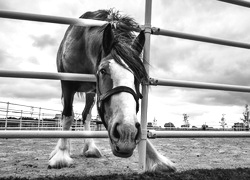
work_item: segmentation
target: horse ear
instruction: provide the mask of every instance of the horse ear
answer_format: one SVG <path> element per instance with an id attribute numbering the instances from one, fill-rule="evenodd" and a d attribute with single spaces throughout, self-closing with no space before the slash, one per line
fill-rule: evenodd
<path id="1" fill-rule="evenodd" d="M 103 35 L 103 48 L 105 55 L 108 55 L 111 51 L 114 40 L 114 36 L 112 30 L 111 24 L 110 23 L 105 27 Z"/>
<path id="2" fill-rule="evenodd" d="M 145 36 L 144 31 L 141 31 L 139 35 L 137 36 L 132 45 L 132 48 L 138 52 L 138 54 L 141 54 L 142 51 L 144 46 L 145 40 Z"/>

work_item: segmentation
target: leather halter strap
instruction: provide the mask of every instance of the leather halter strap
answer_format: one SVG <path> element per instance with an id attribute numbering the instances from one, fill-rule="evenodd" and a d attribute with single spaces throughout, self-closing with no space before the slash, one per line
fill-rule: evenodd
<path id="1" fill-rule="evenodd" d="M 142 98 L 142 96 L 140 93 L 139 97 L 132 88 L 125 86 L 119 86 L 114 88 L 113 88 L 109 90 L 104 94 L 99 94 L 99 96 L 97 100 L 97 106 L 98 112 L 105 127 L 107 130 L 107 123 L 106 125 L 103 115 L 104 117 L 104 103 L 102 103 L 113 95 L 116 94 L 123 92 L 130 93 L 134 98 L 136 102 L 136 114 L 139 110 L 139 98 Z"/>

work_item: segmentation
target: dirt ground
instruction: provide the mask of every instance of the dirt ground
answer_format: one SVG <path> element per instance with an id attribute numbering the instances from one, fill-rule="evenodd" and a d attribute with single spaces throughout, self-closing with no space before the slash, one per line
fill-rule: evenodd
<path id="1" fill-rule="evenodd" d="M 85 158 L 81 153 L 84 141 L 81 139 L 71 139 L 72 158 L 74 159 L 74 164 L 71 168 L 53 169 L 48 169 L 48 158 L 50 153 L 56 144 L 57 139 L 0 139 L 0 177 L 24 177 L 29 178 L 48 177 L 69 176 L 73 175 L 78 176 L 101 175 L 116 174 L 122 174 L 135 173 L 139 171 L 138 166 L 138 154 L 137 149 L 132 157 L 126 159 L 115 157 L 110 150 L 108 139 L 96 139 L 95 141 L 97 145 L 103 153 L 103 157 L 98 159 L 94 158 Z M 194 169 L 208 169 L 223 168 L 227 169 L 244 168 L 250 168 L 250 139 L 248 138 L 239 139 L 223 138 L 208 138 L 206 139 L 192 138 L 190 139 L 152 139 L 151 141 L 160 153 L 170 158 L 176 165 L 178 172 Z"/>

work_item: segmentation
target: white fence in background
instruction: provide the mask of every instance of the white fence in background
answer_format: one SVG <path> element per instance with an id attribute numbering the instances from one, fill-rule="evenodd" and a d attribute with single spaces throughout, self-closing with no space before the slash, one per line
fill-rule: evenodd
<path id="1" fill-rule="evenodd" d="M 7 102 L 1 102 L 0 100 L 0 130 L 62 130 L 61 123 L 61 116 L 62 112 L 58 110 L 51 109 L 24 105 Z M 71 129 L 74 131 L 84 130 L 84 125 L 81 118 L 81 114 L 75 112 L 74 117 L 74 121 Z M 95 123 L 99 120 L 95 119 L 94 118 L 91 124 L 91 130 L 102 130 L 106 129 L 99 123 Z"/>

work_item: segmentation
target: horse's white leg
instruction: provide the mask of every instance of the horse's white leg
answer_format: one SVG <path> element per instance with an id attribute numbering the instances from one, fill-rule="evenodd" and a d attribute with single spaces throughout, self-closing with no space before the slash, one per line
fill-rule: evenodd
<path id="1" fill-rule="evenodd" d="M 93 107 L 95 103 L 95 93 L 86 93 L 85 100 L 85 106 L 82 114 L 82 118 L 85 124 L 85 130 L 87 131 L 91 131 L 91 127 L 90 126 L 92 114 L 91 113 Z M 95 144 L 93 139 L 85 139 L 85 142 L 83 150 L 83 155 L 87 157 L 101 157 L 102 155 L 100 151 Z"/>
<path id="2" fill-rule="evenodd" d="M 173 163 L 167 158 L 157 152 L 157 151 L 149 140 L 147 140 L 146 149 L 146 171 L 158 171 L 171 172 L 175 172 L 176 170 L 176 169 Z"/>
<path id="3" fill-rule="evenodd" d="M 54 150 L 51 152 L 50 157 L 49 164 L 49 168 L 59 168 L 66 167 L 70 166 L 73 162 L 73 160 L 70 156 L 70 143 L 69 139 L 65 138 L 60 138 Z M 72 124 L 74 117 L 74 116 L 67 117 L 63 116 L 62 121 L 63 130 L 69 130 Z"/>
<path id="4" fill-rule="evenodd" d="M 98 158 L 102 156 L 102 155 L 100 151 L 95 144 L 93 139 L 85 139 L 85 143 L 84 145 L 83 152 L 84 156 L 89 157 L 96 157 Z M 90 111 L 85 121 L 85 129 L 86 131 L 90 131 L 91 130 L 90 126 L 91 118 L 91 111 Z"/>

